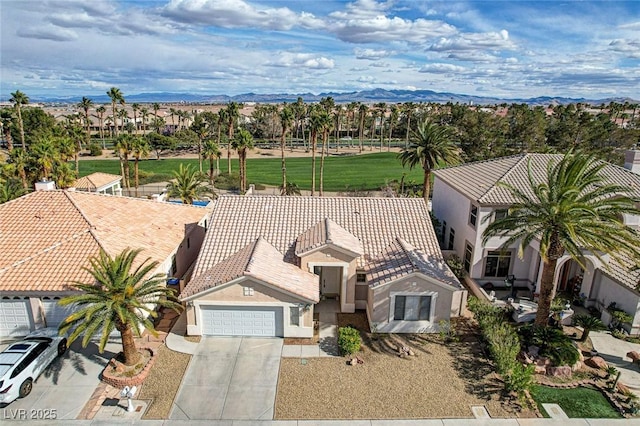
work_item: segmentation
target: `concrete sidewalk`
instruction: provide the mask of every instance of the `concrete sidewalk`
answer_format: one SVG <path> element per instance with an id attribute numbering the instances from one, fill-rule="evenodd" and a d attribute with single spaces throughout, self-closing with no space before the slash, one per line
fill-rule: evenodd
<path id="1" fill-rule="evenodd" d="M 637 394 L 640 395 L 640 368 L 632 363 L 630 358 L 626 357 L 627 353 L 633 351 L 640 352 L 640 344 L 636 344 L 628 342 L 615 338 L 608 332 L 601 332 L 591 331 L 589 335 L 591 339 L 594 349 L 598 351 L 598 355 L 604 359 L 608 364 L 616 367 L 621 373 L 620 381 L 626 385 Z"/>
<path id="2" fill-rule="evenodd" d="M 168 348 L 174 351 L 193 355 L 196 351 L 198 347 L 198 343 L 192 342 L 185 340 L 187 325 L 186 316 L 186 312 L 182 312 L 170 332 L 166 335 L 165 343 Z"/>

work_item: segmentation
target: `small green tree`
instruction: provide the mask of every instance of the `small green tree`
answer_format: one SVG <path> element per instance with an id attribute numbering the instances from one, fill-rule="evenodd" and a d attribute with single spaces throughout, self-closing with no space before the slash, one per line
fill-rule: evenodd
<path id="1" fill-rule="evenodd" d="M 340 327 L 338 331 L 338 345 L 340 349 L 343 354 L 350 355 L 355 353 L 359 351 L 361 346 L 362 342 L 360 334 L 358 330 L 352 327 Z"/>
<path id="2" fill-rule="evenodd" d="M 181 199 L 184 204 L 193 204 L 193 201 L 203 195 L 211 193 L 210 191 L 205 185 L 207 178 L 196 170 L 192 170 L 190 166 L 184 166 L 180 163 L 178 171 L 174 171 L 174 180 L 167 185 L 168 193 L 169 197 L 176 197 Z"/>
<path id="3" fill-rule="evenodd" d="M 582 335 L 580 341 L 585 342 L 588 338 L 590 330 L 596 331 L 605 330 L 606 328 L 603 322 L 599 319 L 590 315 L 582 314 L 577 314 L 573 319 L 573 324 L 576 326 L 582 327 L 583 329 Z"/>

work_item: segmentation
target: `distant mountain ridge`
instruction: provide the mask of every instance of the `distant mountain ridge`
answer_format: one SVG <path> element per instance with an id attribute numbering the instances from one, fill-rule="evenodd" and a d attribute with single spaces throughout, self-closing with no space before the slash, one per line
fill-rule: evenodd
<path id="1" fill-rule="evenodd" d="M 427 90 L 387 90 L 378 88 L 376 89 L 353 92 L 330 92 L 318 94 L 307 93 L 293 94 L 284 93 L 272 94 L 266 94 L 246 93 L 233 96 L 162 92 L 125 95 L 127 103 L 201 103 L 212 104 L 227 103 L 232 101 L 239 102 L 271 103 L 294 102 L 300 97 L 306 102 L 317 102 L 324 98 L 331 96 L 336 103 L 342 104 L 351 102 L 374 103 L 434 102 L 439 103 L 450 102 L 464 104 L 487 105 L 521 103 L 532 105 L 567 104 L 580 102 L 598 105 L 604 103 L 615 102 L 622 103 L 626 101 L 637 102 L 629 98 L 620 97 L 616 98 L 595 99 L 541 96 L 534 98 L 502 98 L 477 96 Z M 78 103 L 83 96 L 61 97 L 30 96 L 31 102 L 55 103 Z M 88 96 L 96 103 L 110 103 L 110 98 L 106 95 Z"/>

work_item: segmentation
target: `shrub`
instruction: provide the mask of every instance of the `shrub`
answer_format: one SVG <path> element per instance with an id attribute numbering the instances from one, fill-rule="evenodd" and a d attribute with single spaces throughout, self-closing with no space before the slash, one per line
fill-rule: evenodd
<path id="1" fill-rule="evenodd" d="M 239 174 L 233 171 L 231 175 L 225 172 L 219 174 L 216 178 L 216 187 L 219 189 L 235 191 L 239 190 L 240 185 L 239 184 Z"/>
<path id="2" fill-rule="evenodd" d="M 525 348 L 531 345 L 540 347 L 539 355 L 548 358 L 557 366 L 566 365 L 572 366 L 579 360 L 579 354 L 571 339 L 560 330 L 552 327 L 543 327 L 530 325 L 521 327 L 519 331 L 524 343 Z"/>
<path id="3" fill-rule="evenodd" d="M 485 335 L 488 342 L 491 355 L 496 365 L 496 369 L 500 374 L 505 375 L 517 365 L 516 358 L 520 350 L 520 344 L 518 336 L 516 332 L 510 324 L 497 324 L 486 331 Z"/>
<path id="4" fill-rule="evenodd" d="M 91 143 L 88 148 L 89 148 L 89 150 L 90 156 L 94 157 L 102 155 L 102 149 L 100 145 L 96 143 Z"/>
<path id="5" fill-rule="evenodd" d="M 464 263 L 456 254 L 450 256 L 446 259 L 446 263 L 457 278 L 462 281 L 467 275 L 467 272 L 465 268 Z"/>
<path id="6" fill-rule="evenodd" d="M 533 383 L 534 365 L 529 365 L 525 366 L 517 362 L 512 369 L 504 377 L 505 389 L 509 392 L 515 392 L 518 396 L 520 400 L 524 400 L 526 396 L 526 391 L 531 390 Z"/>
<path id="7" fill-rule="evenodd" d="M 340 327 L 338 331 L 338 345 L 340 349 L 343 354 L 350 355 L 359 351 L 361 346 L 362 342 L 360 334 L 358 330 L 352 327 Z"/>

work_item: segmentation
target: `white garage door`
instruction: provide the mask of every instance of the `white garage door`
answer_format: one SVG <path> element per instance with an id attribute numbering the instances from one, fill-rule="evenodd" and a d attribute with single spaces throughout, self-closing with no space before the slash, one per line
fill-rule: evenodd
<path id="1" fill-rule="evenodd" d="M 7 297 L 3 297 L 0 301 L 0 336 L 5 337 L 17 337 L 26 335 L 33 329 L 30 311 L 30 304 L 28 299 L 17 297 L 13 298 Z"/>
<path id="2" fill-rule="evenodd" d="M 47 327 L 58 327 L 61 322 L 70 314 L 73 312 L 73 307 L 69 306 L 62 306 L 58 303 L 60 299 L 59 297 L 42 297 L 42 304 L 44 312 Z"/>
<path id="3" fill-rule="evenodd" d="M 201 306 L 202 330 L 202 335 L 243 336 L 253 336 L 274 337 L 283 335 L 282 328 L 282 308 L 270 307 L 261 308 L 257 307 L 239 307 L 235 308 L 216 306 Z"/>

